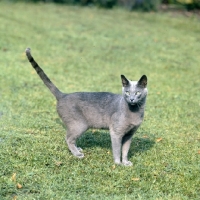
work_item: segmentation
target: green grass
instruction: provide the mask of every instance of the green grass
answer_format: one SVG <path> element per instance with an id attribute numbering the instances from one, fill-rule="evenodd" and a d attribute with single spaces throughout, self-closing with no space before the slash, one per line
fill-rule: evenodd
<path id="1" fill-rule="evenodd" d="M 199 199 L 200 193 L 199 187 L 200 183 L 200 125 L 199 121 L 200 115 L 200 22 L 195 18 L 173 17 L 169 14 L 128 12 L 116 9 L 112 10 L 45 4 L 18 4 L 0 3 L 0 70 L 0 199 L 30 200 L 35 199 L 64 199 L 112 199 L 116 200 L 149 199 Z M 116 93 L 121 93 L 120 73 L 133 80 L 137 80 L 145 73 L 148 77 L 148 86 L 149 92 L 144 122 L 133 139 L 130 154 L 130 160 L 135 164 L 131 167 L 114 166 L 112 158 L 110 137 L 106 130 L 90 130 L 79 139 L 78 143 L 84 150 L 85 158 L 81 160 L 74 158 L 68 150 L 64 140 L 65 130 L 56 112 L 55 105 L 55 100 L 31 67 L 26 58 L 24 52 L 26 47 L 32 47 L 32 54 L 52 80 L 64 92 L 87 91 L 108 91 Z M 18 182 L 23 188 L 17 187 Z"/>

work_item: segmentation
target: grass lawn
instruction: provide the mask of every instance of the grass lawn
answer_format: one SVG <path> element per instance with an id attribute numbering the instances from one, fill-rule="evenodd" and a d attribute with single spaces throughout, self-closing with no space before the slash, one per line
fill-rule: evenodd
<path id="1" fill-rule="evenodd" d="M 187 18 L 182 16 L 173 17 L 169 14 L 128 12 L 121 9 L 106 10 L 102 9 L 82 7 L 62 6 L 51 4 L 13 4 L 0 2 L 0 10 L 0 153 L 0 199 L 29 200 L 38 199 L 42 200 L 91 199 L 115 200 L 150 199 L 156 200 L 171 199 L 175 200 L 184 199 L 199 199 L 200 195 L 200 71 L 200 21 L 194 17 Z M 130 151 L 130 160 L 135 164 L 131 167 L 115 166 L 113 162 L 110 138 L 107 130 L 91 130 L 86 133 L 78 140 L 78 145 L 84 149 L 85 158 L 81 160 L 74 158 L 68 150 L 65 140 L 65 130 L 56 112 L 54 97 L 43 84 L 27 60 L 24 51 L 26 47 L 31 47 L 33 55 L 38 62 L 51 79 L 64 92 L 87 91 L 107 91 L 115 93 L 121 93 L 121 84 L 120 75 L 124 73 L 129 79 L 137 80 L 145 73 L 148 77 L 148 88 L 149 92 L 144 122 L 134 137 Z"/>

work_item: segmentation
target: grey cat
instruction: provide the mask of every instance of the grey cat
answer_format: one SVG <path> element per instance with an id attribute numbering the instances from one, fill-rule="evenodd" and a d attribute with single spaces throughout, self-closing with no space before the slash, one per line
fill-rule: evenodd
<path id="1" fill-rule="evenodd" d="M 109 129 L 111 138 L 114 161 L 117 164 L 122 164 L 126 166 L 131 166 L 132 164 L 128 159 L 128 154 L 133 134 L 134 134 L 143 121 L 145 104 L 148 91 L 147 90 L 147 79 L 146 74 L 142 76 L 139 81 L 130 81 L 123 75 L 121 75 L 122 85 L 122 95 L 105 92 L 78 92 L 69 94 L 63 93 L 55 86 L 36 62 L 32 56 L 29 48 L 27 48 L 26 53 L 27 57 L 31 64 L 45 84 L 53 94 L 57 100 L 57 111 L 64 124 L 66 125 L 67 129 L 66 141 L 71 152 L 75 156 L 82 159 L 84 155 L 81 148 L 76 147 L 76 140 L 83 133 L 90 128 L 105 129 Z"/>

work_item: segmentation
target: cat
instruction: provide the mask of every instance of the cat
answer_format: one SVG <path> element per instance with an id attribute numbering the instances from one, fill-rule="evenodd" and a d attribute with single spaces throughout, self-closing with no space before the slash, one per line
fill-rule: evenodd
<path id="1" fill-rule="evenodd" d="M 63 93 L 55 86 L 36 62 L 32 56 L 30 48 L 27 48 L 25 52 L 28 59 L 32 66 L 36 71 L 44 83 L 55 97 L 57 101 L 57 111 L 60 117 L 67 128 L 66 141 L 69 149 L 74 156 L 82 159 L 84 156 L 82 149 L 76 146 L 76 141 L 79 136 L 90 128 L 103 129 L 109 129 L 111 139 L 113 156 L 115 164 L 118 164 L 127 166 L 131 166 L 132 162 L 128 160 L 128 154 L 130 147 L 132 137 L 142 122 L 144 117 L 144 112 L 147 94 L 148 93 L 147 86 L 147 76 L 143 75 L 138 81 L 130 81 L 123 75 L 121 75 L 122 87 L 122 95 L 105 92 L 79 92 L 67 94 L 68 93 Z"/>

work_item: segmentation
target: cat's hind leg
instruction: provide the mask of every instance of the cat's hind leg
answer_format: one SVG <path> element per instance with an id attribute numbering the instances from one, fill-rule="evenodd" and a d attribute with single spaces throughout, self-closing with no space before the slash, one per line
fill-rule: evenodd
<path id="1" fill-rule="evenodd" d="M 84 125 L 78 124 L 75 126 L 68 127 L 70 126 L 68 126 L 66 137 L 66 141 L 69 149 L 74 156 L 79 158 L 83 158 L 84 157 L 84 153 L 83 155 L 82 150 L 81 148 L 76 146 L 76 142 L 77 138 L 81 136 L 81 134 L 85 132 L 87 129 L 88 128 Z"/>
<path id="2" fill-rule="evenodd" d="M 67 133 L 66 140 L 68 147 L 71 152 L 75 157 L 82 158 L 84 157 L 84 154 L 82 153 L 82 149 L 76 146 L 76 139 L 78 138 L 73 137 L 69 131 Z"/>

